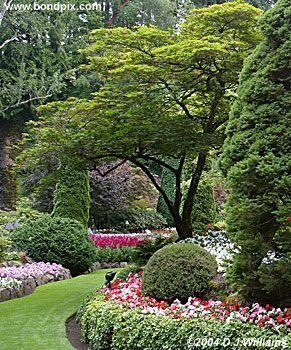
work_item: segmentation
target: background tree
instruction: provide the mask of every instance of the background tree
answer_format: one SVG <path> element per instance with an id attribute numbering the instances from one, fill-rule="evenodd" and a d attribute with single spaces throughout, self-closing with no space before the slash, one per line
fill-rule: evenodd
<path id="1" fill-rule="evenodd" d="M 239 97 L 232 109 L 230 121 L 228 125 L 224 151 L 221 163 L 228 179 L 228 183 L 231 190 L 228 202 L 228 228 L 240 251 L 235 257 L 234 263 L 229 275 L 236 289 L 242 292 L 248 300 L 262 300 L 277 303 L 290 303 L 291 281 L 291 238 L 288 222 L 290 214 L 290 190 L 291 186 L 290 169 L 290 134 L 289 130 L 290 112 L 290 80 L 291 73 L 289 60 L 291 47 L 290 24 L 290 3 L 286 0 L 279 0 L 275 7 L 267 12 L 261 21 L 260 25 L 265 39 L 246 62 L 242 73 L 240 86 L 238 91 Z"/>
<path id="2" fill-rule="evenodd" d="M 74 152 L 80 156 L 95 163 L 98 159 L 107 157 L 127 160 L 144 171 L 164 198 L 173 217 L 180 238 L 186 238 L 192 235 L 191 213 L 199 182 L 205 166 L 209 150 L 220 146 L 223 138 L 222 127 L 228 119 L 229 108 L 238 80 L 238 75 L 244 59 L 260 39 L 255 25 L 260 11 L 249 5 L 237 1 L 195 11 L 188 18 L 181 30 L 167 32 L 154 27 L 150 28 L 141 27 L 133 31 L 122 28 L 96 30 L 93 35 L 95 43 L 88 49 L 90 64 L 88 68 L 100 75 L 105 83 L 91 101 L 73 100 L 51 104 L 41 109 L 43 114 L 32 135 L 37 141 L 37 145 L 26 152 L 27 158 L 42 152 L 47 152 L 47 148 L 70 153 Z M 171 200 L 163 190 L 148 166 L 148 161 L 164 166 L 173 172 L 176 180 L 175 199 Z M 181 181 L 185 162 L 196 157 L 196 167 L 192 174 L 188 190 L 182 202 Z M 175 169 L 166 162 L 167 157 L 176 159 L 180 165 Z"/>
<path id="3" fill-rule="evenodd" d="M 121 164 L 119 161 L 100 164 L 90 171 L 90 185 L 91 203 L 90 207 L 91 217 L 96 227 L 101 227 L 100 222 L 104 223 L 105 227 L 109 227 L 107 223 L 115 220 L 116 215 L 119 215 L 118 211 L 122 211 L 122 216 L 126 218 L 126 213 L 129 208 L 128 214 L 133 209 L 139 209 L 143 211 L 150 209 L 155 209 L 158 195 L 152 184 L 146 175 L 139 169 L 131 165 L 127 162 Z"/>
<path id="4" fill-rule="evenodd" d="M 26 121 L 34 117 L 34 107 L 40 103 L 57 98 L 66 98 L 71 95 L 86 96 L 98 87 L 98 80 L 91 75 L 80 70 L 79 65 L 84 62 L 85 56 L 77 51 L 88 43 L 87 34 L 93 29 L 101 27 L 101 12 L 87 11 L 65 12 L 45 11 L 6 10 L 6 5 L 30 5 L 32 1 L 5 0 L 0 5 L 0 150 L 0 176 L 1 180 L 0 187 L 0 208 L 12 209 L 15 205 L 16 199 L 16 182 L 10 170 L 13 163 L 13 155 L 8 145 L 12 145 L 20 136 Z M 81 2 L 77 0 L 73 2 L 78 6 Z M 58 1 L 49 1 L 53 4 Z"/>

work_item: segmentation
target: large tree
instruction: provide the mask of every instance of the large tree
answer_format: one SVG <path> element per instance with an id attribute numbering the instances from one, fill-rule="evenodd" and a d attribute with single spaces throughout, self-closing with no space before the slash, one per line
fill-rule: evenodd
<path id="1" fill-rule="evenodd" d="M 226 174 L 231 191 L 228 202 L 228 228 L 240 251 L 235 257 L 234 263 L 229 275 L 236 289 L 243 293 L 248 300 L 257 300 L 264 297 L 270 302 L 290 302 L 291 284 L 290 266 L 291 262 L 291 244 L 290 227 L 288 227 L 288 216 L 290 216 L 290 190 L 291 186 L 290 167 L 290 161 L 291 143 L 289 127 L 291 112 L 291 95 L 290 91 L 291 81 L 290 54 L 291 50 L 290 19 L 290 3 L 286 0 L 279 0 L 275 7 L 267 12 L 261 21 L 261 27 L 264 37 L 263 41 L 247 61 L 242 72 L 240 86 L 238 91 L 239 97 L 232 109 L 230 121 L 228 125 L 224 151 L 221 163 Z"/>
<path id="2" fill-rule="evenodd" d="M 20 137 L 25 121 L 34 117 L 34 107 L 49 100 L 64 98 L 74 95 L 87 96 L 92 89 L 97 90 L 96 81 L 88 74 L 81 71 L 79 65 L 85 62 L 85 54 L 77 53 L 79 49 L 85 47 L 88 42 L 87 36 L 90 31 L 102 25 L 101 13 L 97 11 L 77 11 L 69 12 L 21 10 L 21 9 L 8 10 L 9 6 L 23 6 L 32 4 L 32 1 L 5 0 L 0 3 L 0 151 L 0 208 L 12 209 L 15 205 L 16 195 L 16 182 L 10 170 L 13 162 L 10 146 Z M 75 0 L 74 3 L 77 7 L 81 1 Z M 58 3 L 53 0 L 51 4 Z"/>
<path id="3" fill-rule="evenodd" d="M 228 119 L 229 106 L 233 99 L 243 61 L 257 43 L 259 39 L 256 23 L 261 11 L 240 1 L 219 5 L 215 5 L 209 8 L 196 10 L 188 17 L 181 30 L 164 31 L 154 27 L 148 28 L 140 27 L 133 30 L 118 28 L 109 30 L 103 29 L 95 31 L 92 36 L 94 44 L 87 50 L 90 70 L 98 73 L 105 83 L 91 101 L 75 100 L 50 104 L 39 111 L 42 115 L 32 132 L 37 145 L 26 152 L 26 159 L 34 159 L 32 155 L 50 151 L 74 153 L 95 163 L 100 158 L 114 158 L 128 160 L 143 170 L 163 197 L 172 215 L 180 238 L 185 238 L 192 235 L 191 213 L 196 192 L 210 150 L 221 146 L 223 138 L 223 126 Z M 169 198 L 151 171 L 150 162 L 164 166 L 174 174 L 176 186 L 174 199 Z M 190 177 L 189 188 L 182 201 L 181 181 L 186 160 L 196 158 L 196 166 Z M 169 158 L 177 160 L 178 166 L 174 167 L 167 162 Z"/>

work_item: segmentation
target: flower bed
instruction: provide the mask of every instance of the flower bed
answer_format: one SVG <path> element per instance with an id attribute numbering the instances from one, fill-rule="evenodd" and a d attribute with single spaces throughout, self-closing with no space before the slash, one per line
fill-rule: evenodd
<path id="1" fill-rule="evenodd" d="M 4 267 L 0 267 L 0 301 L 4 301 L 29 294 L 33 292 L 36 287 L 50 282 L 62 280 L 66 279 L 71 277 L 69 270 L 65 269 L 59 264 L 52 263 L 36 262 L 38 263 L 25 264 L 18 267 L 14 266 Z"/>
<path id="2" fill-rule="evenodd" d="M 117 280 L 112 284 L 112 289 L 105 288 L 101 290 L 106 296 L 96 296 L 83 305 L 79 313 L 83 337 L 86 342 L 90 344 L 90 348 L 97 350 L 109 349 L 114 350 L 135 350 L 142 349 L 153 350 L 162 349 L 166 350 L 209 349 L 220 350 L 225 349 L 229 350 L 246 349 L 290 349 L 291 343 L 291 309 L 283 310 L 269 306 L 263 307 L 255 304 L 250 307 L 240 307 L 236 304 L 231 305 L 218 301 L 211 300 L 203 301 L 197 298 L 189 298 L 188 302 L 183 305 L 178 301 L 169 304 L 163 301 L 159 301 L 141 295 L 141 275 L 131 275 L 124 284 Z"/>
<path id="3" fill-rule="evenodd" d="M 274 308 L 267 304 L 264 308 L 258 304 L 254 304 L 251 306 L 241 307 L 237 304 L 228 304 L 225 302 L 211 300 L 205 301 L 195 297 L 189 298 L 187 303 L 182 305 L 179 299 L 170 304 L 164 301 L 157 301 L 156 299 L 147 297 L 141 294 L 141 289 L 142 279 L 141 275 L 130 275 L 126 282 L 122 283 L 119 279 L 112 283 L 111 289 L 107 288 L 99 290 L 105 293 L 104 301 L 112 301 L 117 304 L 131 309 L 135 309 L 144 314 L 153 314 L 157 316 L 167 316 L 175 318 L 197 318 L 201 317 L 205 319 L 209 319 L 213 318 L 228 323 L 232 321 L 238 321 L 244 323 L 256 324 L 259 328 L 263 327 L 273 329 L 277 332 L 284 333 L 291 333 L 291 308 L 286 309 Z"/>
<path id="4" fill-rule="evenodd" d="M 207 251 L 215 256 L 218 266 L 218 272 L 224 272 L 226 267 L 236 251 L 235 245 L 231 242 L 225 230 L 219 230 L 221 231 L 213 230 L 206 230 L 208 231 L 197 233 L 193 233 L 193 237 L 185 239 L 183 242 L 197 244 L 206 249 Z"/>
<path id="5" fill-rule="evenodd" d="M 89 238 L 94 242 L 96 248 L 97 247 L 105 248 L 108 247 L 114 249 L 122 247 L 131 247 L 144 244 L 143 243 L 144 239 L 148 238 L 149 234 L 101 234 L 95 233 L 97 234 L 89 234 Z"/>

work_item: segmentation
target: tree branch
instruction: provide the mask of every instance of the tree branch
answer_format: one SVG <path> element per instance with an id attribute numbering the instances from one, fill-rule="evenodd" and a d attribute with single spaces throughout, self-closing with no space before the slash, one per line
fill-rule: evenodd
<path id="1" fill-rule="evenodd" d="M 13 37 L 4 41 L 0 46 L 0 50 L 4 48 L 4 46 L 5 46 L 9 43 L 17 40 L 18 38 L 17 36 L 13 36 Z"/>
<path id="2" fill-rule="evenodd" d="M 138 158 L 141 158 L 147 160 L 152 161 L 168 169 L 175 174 L 177 173 L 177 169 L 176 169 L 164 161 L 156 158 L 152 156 L 142 155 L 144 154 L 137 153 Z"/>
<path id="3" fill-rule="evenodd" d="M 93 169 L 102 177 L 105 177 L 106 176 L 110 173 L 115 170 L 122 165 L 128 161 L 126 159 L 122 161 L 115 166 L 111 168 L 104 173 L 103 173 L 97 168 Z"/>
<path id="4" fill-rule="evenodd" d="M 181 184 L 181 180 L 183 168 L 185 161 L 185 156 L 183 156 L 180 160 L 179 165 L 176 171 L 176 184 L 175 197 L 175 201 L 174 205 L 176 208 L 180 208 L 182 197 Z"/>
<path id="5" fill-rule="evenodd" d="M 0 109 L 0 113 L 3 113 L 11 109 L 16 108 L 20 106 L 36 100 L 39 100 L 46 99 L 52 96 L 52 93 L 51 93 L 44 96 L 38 96 L 32 97 L 26 100 L 19 102 L 16 103 L 12 105 L 10 105 L 5 108 L 1 110 Z"/>
<path id="6" fill-rule="evenodd" d="M 164 199 L 173 217 L 175 217 L 177 213 L 176 212 L 174 207 L 174 203 L 170 200 L 166 193 L 161 186 L 157 182 L 155 177 L 150 171 L 142 162 L 137 159 L 133 157 L 129 158 L 130 161 L 141 169 L 149 178 L 153 184 L 156 189 L 157 189 Z"/>

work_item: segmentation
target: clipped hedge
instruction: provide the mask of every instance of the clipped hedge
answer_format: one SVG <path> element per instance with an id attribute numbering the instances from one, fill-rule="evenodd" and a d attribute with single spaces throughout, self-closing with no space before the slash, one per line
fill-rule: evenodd
<path id="1" fill-rule="evenodd" d="M 46 215 L 37 220 L 29 222 L 14 231 L 11 236 L 15 249 L 19 251 L 25 251 L 32 259 L 36 261 L 53 262 L 58 263 L 70 270 L 72 275 L 77 275 L 87 270 L 96 259 L 96 252 L 92 242 L 90 241 L 84 228 L 78 221 L 70 219 L 57 217 L 53 217 Z"/>
<path id="2" fill-rule="evenodd" d="M 100 296 L 87 304 L 79 314 L 82 328 L 82 334 L 84 341 L 90 345 L 90 349 L 97 350 L 155 350 L 159 349 L 164 350 L 211 349 L 217 350 L 258 349 L 265 349 L 260 346 L 252 346 L 243 343 L 243 340 L 252 339 L 259 339 L 264 344 L 272 342 L 270 349 L 283 349 L 282 344 L 288 344 L 288 337 L 280 336 L 267 329 L 261 329 L 257 325 L 247 324 L 235 321 L 227 323 L 213 319 L 193 318 L 182 318 L 176 319 L 169 317 L 160 316 L 145 314 L 147 315 L 140 314 L 134 310 L 130 310 L 114 303 L 106 302 L 102 301 Z M 236 345 L 240 340 L 241 348 Z M 291 346 L 291 340 L 289 337 L 289 343 Z"/>
<path id="3" fill-rule="evenodd" d="M 154 210 L 128 209 L 120 209 L 116 210 L 108 216 L 108 214 L 100 212 L 93 215 L 96 227 L 101 228 L 108 228 L 114 230 L 121 231 L 134 232 L 138 232 L 142 231 L 146 229 L 158 229 L 166 226 L 167 224 L 166 220 L 161 214 Z"/>
<path id="4" fill-rule="evenodd" d="M 197 245 L 189 243 L 180 243 L 176 244 L 171 244 L 164 247 L 157 251 L 149 260 L 144 270 L 142 286 L 142 293 L 158 299 L 170 301 L 177 299 L 182 300 L 186 300 L 191 296 L 197 296 L 202 297 L 205 292 L 209 289 L 209 283 L 214 276 L 217 268 L 215 257 L 213 256 L 203 248 Z"/>
<path id="5" fill-rule="evenodd" d="M 54 193 L 54 208 L 51 216 L 57 217 L 68 218 L 76 220 L 80 222 L 86 229 L 88 228 L 89 214 L 90 199 L 89 186 L 89 175 L 87 170 L 80 170 L 76 169 L 72 166 L 63 166 L 62 168 L 61 175 L 57 184 L 56 189 Z"/>

